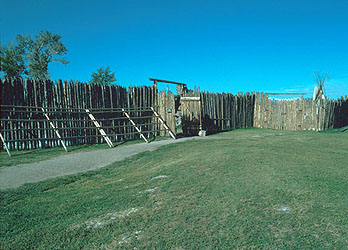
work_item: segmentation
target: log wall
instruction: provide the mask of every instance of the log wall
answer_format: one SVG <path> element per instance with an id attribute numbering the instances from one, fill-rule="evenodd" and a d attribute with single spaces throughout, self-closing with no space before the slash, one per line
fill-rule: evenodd
<path id="1" fill-rule="evenodd" d="M 200 94 L 202 103 L 202 119 L 203 129 L 209 131 L 221 131 L 242 128 L 247 128 L 253 126 L 255 93 L 239 93 L 236 95 L 229 93 L 216 94 L 207 92 L 203 92 Z"/>
<path id="2" fill-rule="evenodd" d="M 139 138 L 139 134 L 123 114 L 121 108 L 126 109 L 143 130 L 150 131 L 147 136 L 156 136 L 162 128 L 153 116 L 150 107 L 156 108 L 157 101 L 157 88 L 145 86 L 127 88 L 116 85 L 105 86 L 99 85 L 91 85 L 77 81 L 59 81 L 5 80 L 0 80 L 0 101 L 1 106 L 0 115 L 1 133 L 9 143 L 9 149 L 29 149 L 43 147 L 54 147 L 60 144 L 54 130 L 50 125 L 40 107 L 48 108 L 47 113 L 57 127 L 68 146 L 87 143 L 104 143 L 103 138 L 87 114 L 85 109 L 91 109 L 95 117 L 105 129 L 114 141 L 121 141 Z"/>
<path id="3" fill-rule="evenodd" d="M 320 100 L 316 102 L 309 98 L 301 98 L 286 100 L 271 98 L 265 93 L 256 93 L 254 112 L 254 127 L 287 130 L 313 130 L 320 131 L 335 128 L 343 127 L 348 125 L 348 100 L 347 96 L 336 100 Z"/>
<path id="4" fill-rule="evenodd" d="M 104 140 L 87 115 L 84 109 L 92 109 L 96 117 L 111 135 L 112 141 L 121 141 L 139 138 L 139 134 L 124 116 L 121 109 L 126 109 L 136 119 L 142 130 L 146 130 L 148 136 L 164 135 L 168 134 L 159 123 L 155 121 L 149 108 L 154 107 L 166 122 L 172 131 L 176 131 L 175 115 L 181 112 L 182 120 L 182 129 L 185 135 L 196 135 L 201 128 L 209 133 L 241 128 L 255 127 L 285 130 L 323 130 L 348 126 L 348 96 L 335 100 L 325 100 L 315 103 L 310 99 L 303 98 L 288 100 L 276 100 L 263 93 L 239 93 L 235 95 L 228 93 L 218 93 L 202 92 L 197 88 L 183 92 L 176 96 L 168 90 L 159 92 L 155 86 L 125 87 L 114 85 L 107 86 L 91 85 L 77 81 L 62 81 L 0 80 L 1 127 L 0 131 L 6 139 L 12 141 L 9 145 L 11 149 L 28 149 L 48 146 L 52 147 L 60 144 L 55 136 L 55 132 L 38 107 L 50 108 L 47 113 L 55 122 L 56 127 L 61 130 L 62 135 L 68 145 L 88 143 L 102 143 Z M 11 110 L 10 106 L 17 107 Z"/>

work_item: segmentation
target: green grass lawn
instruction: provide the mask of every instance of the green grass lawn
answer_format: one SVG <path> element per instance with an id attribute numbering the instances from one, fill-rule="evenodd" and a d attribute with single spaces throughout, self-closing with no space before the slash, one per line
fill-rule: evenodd
<path id="1" fill-rule="evenodd" d="M 348 133 L 321 133 L 309 131 L 294 132 L 256 129 L 242 129 L 215 135 L 206 140 L 194 140 L 165 146 L 153 152 L 146 152 L 96 171 L 27 185 L 20 188 L 1 192 L 0 249 L 55 249 L 59 248 L 74 249 L 116 249 L 120 248 L 139 249 L 206 249 L 217 248 L 226 249 L 245 248 L 288 249 L 347 249 L 348 242 Z"/>

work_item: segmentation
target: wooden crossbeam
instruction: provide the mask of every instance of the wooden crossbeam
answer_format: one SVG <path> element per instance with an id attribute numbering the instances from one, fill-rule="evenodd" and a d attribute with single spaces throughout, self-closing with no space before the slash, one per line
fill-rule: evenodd
<path id="1" fill-rule="evenodd" d="M 126 110 L 122 108 L 123 113 L 129 120 L 133 126 L 137 131 L 143 139 L 145 142 L 149 143 L 149 142 L 138 127 L 137 127 L 135 123 L 131 118 L 129 114 L 125 111 Z"/>
<path id="2" fill-rule="evenodd" d="M 4 138 L 0 132 L 0 136 L 3 143 L 3 145 L 9 156 L 11 157 L 11 154 L 7 146 Z"/>
<path id="3" fill-rule="evenodd" d="M 109 146 L 111 148 L 113 147 L 113 143 L 112 142 L 105 132 L 103 128 L 101 127 L 99 123 L 95 118 L 93 115 L 94 114 L 91 114 L 89 109 L 85 109 L 85 110 L 89 117 L 97 128 L 99 132 L 102 136 L 106 142 Z"/>
<path id="4" fill-rule="evenodd" d="M 180 101 L 200 101 L 200 97 L 180 97 Z"/>
<path id="5" fill-rule="evenodd" d="M 186 88 L 186 84 L 184 83 L 175 82 L 173 81 L 163 80 L 151 78 L 149 78 L 150 81 L 159 82 L 165 83 L 169 83 L 179 85 L 185 86 Z"/>
<path id="6" fill-rule="evenodd" d="M 42 109 L 44 115 L 48 121 L 50 125 L 54 130 L 61 143 L 64 148 L 66 152 L 68 152 L 67 148 L 61 136 L 60 135 L 58 130 L 50 119 L 46 112 L 44 108 L 41 108 L 41 111 Z"/>
<path id="7" fill-rule="evenodd" d="M 162 124 L 165 129 L 168 130 L 168 131 L 170 135 L 173 139 L 176 139 L 176 136 L 175 135 L 167 125 L 160 115 L 157 113 L 153 107 L 151 107 L 151 109 L 156 117 L 157 117 Z"/>

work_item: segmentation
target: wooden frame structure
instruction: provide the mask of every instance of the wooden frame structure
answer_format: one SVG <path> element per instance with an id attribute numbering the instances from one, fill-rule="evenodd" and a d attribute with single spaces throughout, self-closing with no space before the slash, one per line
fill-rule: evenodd
<path id="1" fill-rule="evenodd" d="M 156 89 L 157 88 L 157 84 L 160 83 L 166 83 L 173 84 L 177 85 L 177 93 L 178 95 L 182 94 L 188 90 L 187 88 L 187 84 L 173 81 L 164 80 L 152 78 L 149 78 L 150 81 L 153 81 L 153 85 Z"/>
<path id="2" fill-rule="evenodd" d="M 113 142 L 137 139 L 139 135 L 145 142 L 149 143 L 148 138 L 157 136 L 162 131 L 167 131 L 174 140 L 175 136 L 154 107 L 143 108 L 115 108 L 93 109 L 71 108 L 34 107 L 26 106 L 0 105 L 1 119 L 1 126 L 0 131 L 3 147 L 11 157 L 9 149 L 29 149 L 43 147 L 53 147 L 61 145 L 68 152 L 68 145 L 89 144 L 101 143 L 106 142 L 110 148 L 114 146 Z"/>

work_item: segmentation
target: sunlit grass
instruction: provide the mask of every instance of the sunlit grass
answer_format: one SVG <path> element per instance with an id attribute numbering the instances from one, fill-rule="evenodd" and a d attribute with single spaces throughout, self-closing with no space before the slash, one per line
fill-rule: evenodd
<path id="1" fill-rule="evenodd" d="M 319 133 L 310 131 L 294 132 L 254 129 L 234 131 L 216 135 L 217 139 L 195 140 L 165 146 L 153 152 L 146 152 L 96 171 L 27 185 L 17 189 L 0 192 L 1 208 L 0 249 L 47 249 L 58 248 L 113 249 L 117 248 L 142 249 L 196 249 L 215 248 L 232 249 L 241 248 L 290 249 L 345 249 L 348 244 L 348 219 L 347 215 L 348 199 L 348 133 Z"/>

